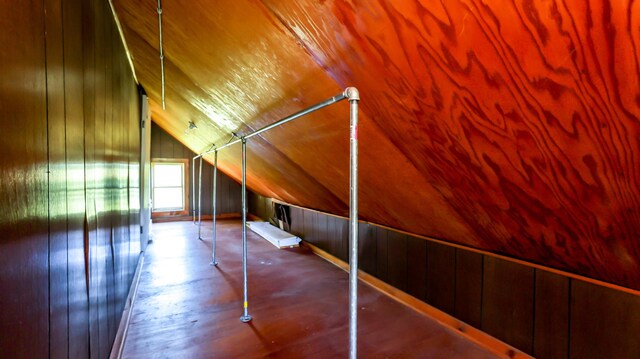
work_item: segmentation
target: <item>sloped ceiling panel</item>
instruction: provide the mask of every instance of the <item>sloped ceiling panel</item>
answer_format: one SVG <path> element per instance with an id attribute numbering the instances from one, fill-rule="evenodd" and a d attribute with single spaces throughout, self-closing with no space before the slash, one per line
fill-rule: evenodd
<path id="1" fill-rule="evenodd" d="M 571 0 L 565 1 L 284 1 L 164 2 L 163 31 L 166 67 L 166 110 L 161 109 L 156 3 L 114 0 L 140 81 L 153 100 L 153 120 L 197 153 L 228 140 L 231 132 L 246 133 L 340 92 L 345 86 L 358 86 L 362 96 L 360 210 L 366 220 L 551 266 L 640 290 L 640 85 L 640 5 L 632 2 Z M 345 102 L 273 130 L 248 143 L 249 187 L 260 193 L 304 206 L 345 215 L 348 209 L 348 108 Z M 220 153 L 221 169 L 236 178 L 240 178 L 238 146 Z M 199 125 L 197 130 L 186 130 L 190 120 Z"/>

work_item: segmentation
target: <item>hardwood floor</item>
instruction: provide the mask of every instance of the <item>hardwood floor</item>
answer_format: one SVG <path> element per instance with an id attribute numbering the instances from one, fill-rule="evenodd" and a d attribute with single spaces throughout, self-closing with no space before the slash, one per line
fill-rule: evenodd
<path id="1" fill-rule="evenodd" d="M 211 267 L 211 222 L 203 222 L 203 241 L 197 240 L 197 227 L 190 222 L 159 223 L 152 226 L 154 241 L 148 247 L 123 356 L 129 358 L 342 358 L 348 357 L 348 274 L 318 257 L 305 247 L 285 250 L 279 250 L 250 231 L 248 235 L 249 312 L 254 318 L 250 325 L 239 322 L 242 311 L 241 223 L 236 220 L 218 221 L 218 267 Z M 362 283 L 359 287 L 359 304 L 358 351 L 361 358 L 494 358 L 493 354 L 462 337 L 432 319 L 419 314 Z"/>

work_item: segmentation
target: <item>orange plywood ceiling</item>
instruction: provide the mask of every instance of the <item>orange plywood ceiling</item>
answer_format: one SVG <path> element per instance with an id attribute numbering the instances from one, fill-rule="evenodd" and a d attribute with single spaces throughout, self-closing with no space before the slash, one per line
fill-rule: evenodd
<path id="1" fill-rule="evenodd" d="M 333 95 L 348 86 L 357 86 L 361 92 L 360 212 L 366 220 L 542 264 L 640 290 L 640 59 L 640 4 L 613 1 L 458 1 L 436 2 L 410 1 L 176 1 L 163 3 L 163 28 L 166 74 L 166 110 L 160 108 L 160 73 L 155 2 L 114 1 L 140 82 L 153 100 L 153 118 L 159 125 L 196 152 L 227 141 L 231 132 L 244 134 Z M 348 105 L 340 104 L 271 131 L 248 142 L 248 186 L 262 194 L 299 205 L 345 215 L 348 201 Z M 239 147 L 220 152 L 220 168 L 234 177 L 239 177 Z M 187 131 L 188 120 L 196 123 L 199 129 Z"/>

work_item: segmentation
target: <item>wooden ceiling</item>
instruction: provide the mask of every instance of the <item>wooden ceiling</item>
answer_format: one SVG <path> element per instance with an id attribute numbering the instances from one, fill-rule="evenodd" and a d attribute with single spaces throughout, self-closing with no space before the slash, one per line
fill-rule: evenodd
<path id="1" fill-rule="evenodd" d="M 338 93 L 348 86 L 356 86 L 361 93 L 360 214 L 365 220 L 538 263 L 640 290 L 640 2 L 567 0 L 341 1 L 248 1 L 167 1 L 163 3 L 163 30 L 166 76 L 166 111 L 159 106 L 161 85 L 158 52 L 158 22 L 155 2 L 114 0 L 138 78 L 151 98 L 154 121 L 197 153 L 228 141 L 231 132 L 246 133 Z M 295 204 L 343 215 L 348 214 L 348 104 L 344 102 L 251 139 L 248 144 L 248 187 L 262 194 Z M 238 179 L 240 175 L 240 146 L 220 152 L 220 169 Z M 199 128 L 187 131 L 188 121 L 194 121 Z"/>

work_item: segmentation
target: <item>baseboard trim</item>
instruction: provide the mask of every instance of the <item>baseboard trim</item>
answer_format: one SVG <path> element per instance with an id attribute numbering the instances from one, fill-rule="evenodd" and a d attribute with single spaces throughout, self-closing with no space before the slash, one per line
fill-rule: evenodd
<path id="1" fill-rule="evenodd" d="M 358 270 L 358 278 L 364 283 L 404 305 L 421 314 L 434 319 L 455 333 L 462 336 L 467 339 L 488 350 L 502 358 L 514 358 L 523 359 L 532 357 L 525 353 L 476 328 L 475 328 L 444 312 L 408 294 L 361 270 Z M 313 253 L 324 259 L 345 271 L 349 273 L 349 264 L 329 253 L 319 248 L 308 242 L 304 241 L 300 245 L 309 247 Z"/>
<path id="2" fill-rule="evenodd" d="M 263 222 L 261 221 L 266 221 L 266 220 L 262 218 L 257 216 L 257 215 L 251 213 L 247 213 L 247 220 L 250 221 L 258 221 Z"/>
<path id="3" fill-rule="evenodd" d="M 138 261 L 137 266 L 130 288 L 120 322 L 112 348 L 110 355 L 110 359 L 120 359 L 122 356 L 127 334 L 135 300 L 137 294 L 141 271 L 144 264 L 144 252 L 141 252 Z"/>

